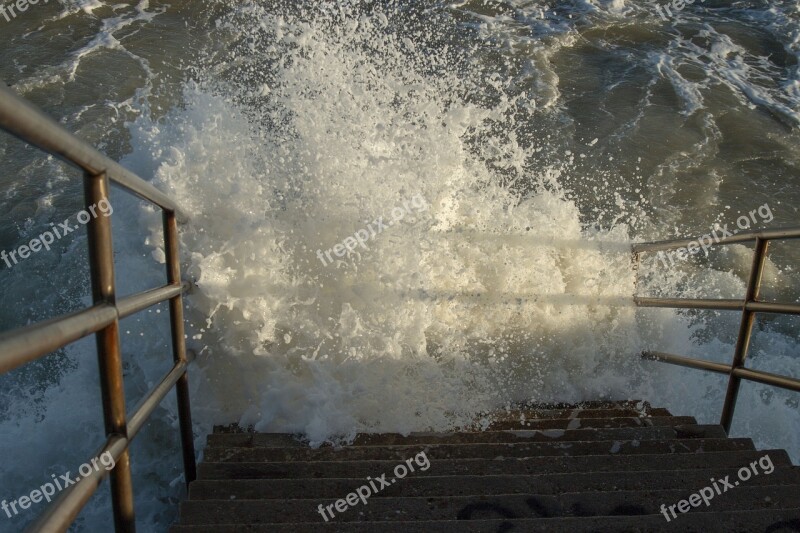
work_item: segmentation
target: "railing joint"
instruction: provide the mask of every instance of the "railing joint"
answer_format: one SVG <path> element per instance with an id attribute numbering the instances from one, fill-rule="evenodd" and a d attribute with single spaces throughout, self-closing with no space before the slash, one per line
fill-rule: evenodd
<path id="1" fill-rule="evenodd" d="M 634 297 L 635 304 L 640 307 L 728 310 L 739 310 L 742 314 L 733 359 L 730 366 L 717 363 L 657 352 L 642 352 L 642 358 L 720 373 L 728 374 L 728 386 L 720 420 L 722 426 L 729 434 L 742 378 L 800 392 L 800 380 L 784 376 L 747 369 L 745 363 L 752 335 L 756 313 L 800 314 L 800 305 L 796 304 L 764 302 L 760 300 L 760 290 L 770 242 L 777 239 L 791 239 L 800 238 L 800 228 L 779 230 L 747 232 L 713 243 L 724 245 L 755 240 L 753 256 L 745 297 L 741 300 L 722 300 Z M 633 244 L 634 254 L 678 249 L 697 239 Z M 638 287 L 638 275 L 635 281 Z"/>

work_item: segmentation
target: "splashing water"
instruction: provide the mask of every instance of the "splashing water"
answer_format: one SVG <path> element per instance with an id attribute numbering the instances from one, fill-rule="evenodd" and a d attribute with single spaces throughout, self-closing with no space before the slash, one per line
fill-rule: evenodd
<path id="1" fill-rule="evenodd" d="M 626 394 L 629 376 L 640 371 L 630 356 L 638 344 L 632 305 L 633 282 L 626 225 L 592 231 L 582 228 L 578 211 L 558 185 L 558 177 L 569 168 L 536 167 L 536 146 L 507 141 L 524 135 L 534 109 L 522 94 L 509 99 L 497 83 L 498 101 L 493 108 L 453 96 L 471 89 L 461 78 L 473 66 L 437 54 L 421 39 L 428 24 L 415 31 L 416 43 L 389 27 L 383 11 L 347 16 L 332 29 L 329 18 L 307 21 L 273 16 L 254 8 L 237 16 L 259 19 L 259 33 L 233 52 L 241 78 L 223 88 L 200 84 L 186 88 L 186 105 L 157 128 L 145 118 L 137 124 L 136 146 L 175 146 L 163 159 L 156 178 L 193 214 L 182 239 L 198 289 L 192 297 L 194 320 L 206 329 L 198 337 L 204 371 L 217 378 L 211 388 L 224 407 L 220 420 L 235 418 L 260 430 L 300 431 L 316 442 L 366 431 L 442 430 L 473 421 L 476 413 L 524 400 L 569 401 Z M 316 255 L 414 196 L 421 195 L 431 207 L 381 233 L 364 248 L 325 267 Z M 252 77 L 266 77 L 261 93 L 254 96 Z M 226 24 L 242 31 L 236 15 Z"/>

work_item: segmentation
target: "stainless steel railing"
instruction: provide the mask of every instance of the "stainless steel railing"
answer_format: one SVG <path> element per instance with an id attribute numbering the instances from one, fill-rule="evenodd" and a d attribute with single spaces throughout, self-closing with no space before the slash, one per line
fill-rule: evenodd
<path id="1" fill-rule="evenodd" d="M 178 248 L 178 218 L 184 219 L 177 206 L 167 195 L 74 136 L 33 106 L 17 96 L 0 81 L 0 128 L 83 171 L 86 207 L 108 200 L 110 182 L 114 182 L 124 189 L 162 208 L 167 271 L 167 285 L 116 300 L 111 221 L 108 217 L 94 217 L 87 223 L 93 306 L 87 309 L 0 335 L 0 375 L 40 358 L 94 332 L 96 336 L 106 440 L 94 458 L 108 452 L 114 457 L 115 465 L 111 472 L 111 491 L 116 532 L 135 532 L 134 500 L 128 448 L 132 440 L 169 391 L 176 388 L 186 484 L 196 479 L 196 470 L 187 371 L 190 359 L 185 346 L 182 295 L 190 286 L 181 280 Z M 164 301 L 169 301 L 173 367 L 128 416 L 125 403 L 119 325 L 121 319 Z M 107 472 L 103 468 L 63 491 L 28 531 L 65 531 L 94 493 Z"/>
<path id="2" fill-rule="evenodd" d="M 720 239 L 709 246 L 749 242 L 755 242 L 753 259 L 745 296 L 742 300 L 718 299 L 688 299 L 635 297 L 636 304 L 641 307 L 651 307 L 718 310 L 739 310 L 743 313 L 731 365 L 647 350 L 641 354 L 643 358 L 729 375 L 728 385 L 720 423 L 729 433 L 742 379 L 753 381 L 800 392 L 800 380 L 791 377 L 745 368 L 745 362 L 750 344 L 756 313 L 800 314 L 800 305 L 793 303 L 782 303 L 764 302 L 759 300 L 763 271 L 768 252 L 769 243 L 774 240 L 800 239 L 800 228 L 788 228 L 770 231 L 750 231 Z M 637 266 L 642 253 L 669 251 L 686 248 L 692 243 L 698 243 L 698 238 L 635 244 L 632 249 Z"/>

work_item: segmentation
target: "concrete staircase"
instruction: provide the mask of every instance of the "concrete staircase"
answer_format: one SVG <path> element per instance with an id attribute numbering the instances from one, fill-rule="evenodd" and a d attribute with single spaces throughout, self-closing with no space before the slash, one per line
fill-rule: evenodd
<path id="1" fill-rule="evenodd" d="M 253 433 L 231 428 L 218 428 L 210 435 L 197 480 L 190 485 L 189 499 L 181 504 L 179 524 L 172 527 L 172 533 L 286 532 L 327 531 L 357 532 L 654 531 L 800 531 L 800 467 L 794 467 L 784 450 L 756 451 L 750 439 L 729 439 L 719 425 L 698 425 L 693 417 L 679 417 L 643 402 L 604 403 L 591 402 L 575 406 L 540 406 L 503 413 L 483 430 L 447 434 L 359 435 L 350 447 L 311 449 L 290 435 Z M 683 514 L 677 504 L 705 488 L 709 501 Z M 748 480 L 740 479 L 741 468 L 750 469 Z"/>

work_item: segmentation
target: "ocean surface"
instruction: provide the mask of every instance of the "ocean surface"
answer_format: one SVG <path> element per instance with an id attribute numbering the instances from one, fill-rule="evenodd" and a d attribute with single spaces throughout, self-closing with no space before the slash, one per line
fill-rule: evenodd
<path id="1" fill-rule="evenodd" d="M 749 248 L 739 245 L 673 262 L 645 256 L 635 271 L 629 251 L 632 242 L 705 235 L 715 226 L 738 230 L 798 225 L 800 201 L 800 8 L 796 1 L 704 1 L 666 11 L 667 2 L 618 0 L 524 1 L 152 1 L 50 0 L 0 20 L 0 79 L 85 139 L 176 198 L 192 218 L 181 228 L 183 270 L 196 285 L 187 300 L 188 343 L 199 355 L 190 375 L 198 450 L 214 424 L 238 422 L 263 431 L 300 432 L 313 444 L 345 442 L 359 432 L 450 430 L 519 402 L 643 399 L 709 424 L 718 422 L 727 383 L 723 377 L 639 359 L 642 349 L 658 350 L 730 363 L 740 313 L 636 309 L 632 295 L 742 298 L 750 262 Z M 0 378 L 0 498 L 12 501 L 86 461 L 104 440 L 94 341 L 91 337 Z M 81 175 L 4 134 L 0 136 L 0 251 L 12 251 L 83 209 Z M 0 262 L 0 329 L 6 330 L 85 307 L 90 301 L 84 227 L 14 265 Z M 183 485 L 174 397 L 170 395 L 134 443 L 132 458 L 139 530 L 161 532 L 175 519 Z M 111 197 L 119 294 L 124 296 L 165 282 L 159 213 L 116 188 Z M 760 448 L 784 447 L 800 462 L 800 394 L 744 382 L 731 434 L 752 437 Z M 166 306 L 124 320 L 121 326 L 129 410 L 155 385 L 171 364 Z M 800 377 L 798 318 L 761 316 L 757 321 L 747 366 Z M 767 264 L 763 296 L 772 301 L 800 302 L 800 246 L 776 241 Z M 109 531 L 112 523 L 106 484 L 80 516 L 74 531 Z M 41 503 L 14 517 L 0 513 L 0 531 L 18 531 L 45 509 Z"/>

